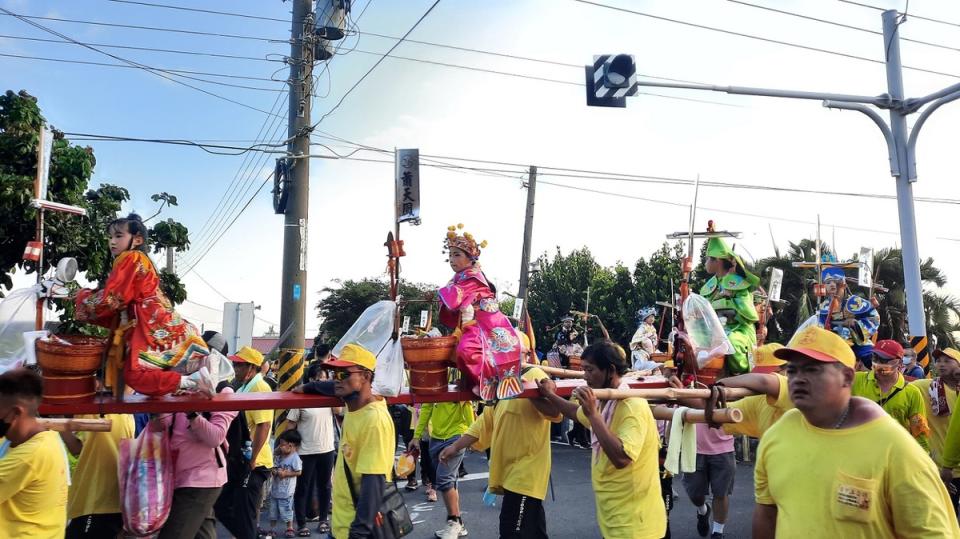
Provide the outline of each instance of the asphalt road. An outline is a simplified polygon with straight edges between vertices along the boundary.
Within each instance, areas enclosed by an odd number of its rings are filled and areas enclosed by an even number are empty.
[[[548,533],[555,538],[595,539],[601,537],[596,523],[595,504],[590,480],[589,451],[554,443],[553,447],[552,496],[549,492],[545,505]],[[487,467],[485,456],[481,453],[467,453],[466,464],[469,475],[460,482],[462,517],[468,529],[470,539],[497,539],[499,507],[487,507],[482,504],[481,498],[486,487]],[[750,518],[753,508],[753,469],[750,463],[738,463],[734,494],[731,499],[731,510],[725,530],[725,538],[750,538]],[[422,487],[412,493],[404,491],[405,499],[415,521],[415,529],[409,539],[432,539],[435,531],[442,528],[445,523],[446,512],[442,501],[427,502]],[[674,482],[674,489],[679,495],[670,516],[673,539],[697,539],[695,511],[685,494],[681,481],[678,477]],[[221,529],[219,537],[230,538],[229,534]],[[314,532],[314,539],[327,539]]]

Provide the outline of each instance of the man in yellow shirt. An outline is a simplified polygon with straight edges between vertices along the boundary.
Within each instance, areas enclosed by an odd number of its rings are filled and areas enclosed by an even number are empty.
[[[960,382],[960,351],[952,348],[942,350],[938,349],[933,352],[936,377],[932,379],[919,379],[911,383],[922,392],[931,431],[930,444],[932,457],[940,467],[941,478],[950,493],[954,508],[957,509],[960,487],[960,424],[953,420]]]
[[[248,410],[234,421],[245,421],[250,438],[251,450],[248,466],[241,474],[229,477],[214,507],[217,519],[238,539],[256,539],[258,534],[257,518],[262,501],[264,484],[270,476],[273,465],[273,454],[270,440],[273,417],[273,410]],[[233,363],[235,371],[235,383],[239,385],[236,393],[255,392],[272,392],[271,388],[264,380],[260,370],[263,360],[262,354],[253,348],[245,346],[229,357]]]
[[[111,430],[107,432],[82,432],[77,434],[67,431],[59,433],[69,452],[78,458],[69,490],[67,514],[70,524],[67,528],[65,539],[116,537],[123,527],[119,495],[118,466],[120,440],[134,438],[135,428],[134,416],[128,414],[110,414],[104,417],[111,421]],[[99,418],[98,414],[78,417]]]
[[[542,502],[546,495],[551,466],[550,423],[560,421],[561,417],[555,405],[542,398],[500,400],[493,406],[488,406],[463,436],[440,453],[439,460],[448,461],[458,452],[470,447],[479,450],[490,448],[489,474],[488,487],[490,492],[503,495],[499,523],[499,535],[501,539],[547,538],[546,521]],[[548,377],[539,367],[523,366],[521,379],[525,382],[537,382]]]
[[[925,451],[929,452],[929,430],[924,409],[923,396],[918,388],[908,384],[900,370],[903,354],[903,347],[894,340],[881,340],[874,346],[872,354],[872,370],[868,372],[857,372],[852,388],[852,395],[866,398],[880,405],[886,412],[912,435]]]
[[[24,369],[14,369],[0,375],[0,438],[5,437],[10,443],[9,451],[0,459],[0,536],[14,538],[26,537],[48,539],[61,539],[64,535],[66,523],[67,481],[67,463],[60,437],[54,432],[45,431],[36,418],[42,395],[42,381],[37,373]]]
[[[764,435],[755,469],[756,504],[753,521],[754,539],[823,537],[877,539],[906,537],[917,538],[960,538],[955,512],[949,508],[949,497],[932,461],[904,430],[874,402],[851,395],[856,358],[847,343],[836,334],[818,327],[809,327],[795,334],[787,348],[776,351],[776,356],[788,361],[789,394],[797,409],[788,411]]]
[[[382,536],[378,527],[385,524],[386,515],[377,517],[386,482],[391,479],[393,462],[397,439],[392,419],[383,398],[372,393],[371,385],[377,360],[371,352],[356,344],[348,344],[341,351],[338,357],[327,362],[325,366],[334,369],[334,382],[312,382],[299,387],[296,392],[333,394],[343,400],[347,409],[344,417],[339,449],[333,481],[332,537],[339,539],[362,539]]]
[[[578,405],[556,395],[554,381],[547,379],[539,381],[541,394],[560,409],[564,415],[579,422],[592,430],[592,482],[596,500],[597,521],[603,537],[607,539],[661,539],[666,533],[666,509],[660,490],[659,463],[659,435],[650,407],[645,399],[639,398],[606,401],[600,404],[591,388],[627,388],[626,384],[622,384],[621,377],[627,370],[626,355],[622,348],[608,340],[601,340],[593,343],[584,350],[581,357],[586,385],[576,388],[574,392]]]

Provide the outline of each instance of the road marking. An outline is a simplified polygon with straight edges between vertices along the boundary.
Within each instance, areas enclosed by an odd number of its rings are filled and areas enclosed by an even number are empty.
[[[484,472],[482,473],[472,473],[467,475],[463,477],[458,480],[460,482],[475,480],[484,479],[489,479],[489,472]]]

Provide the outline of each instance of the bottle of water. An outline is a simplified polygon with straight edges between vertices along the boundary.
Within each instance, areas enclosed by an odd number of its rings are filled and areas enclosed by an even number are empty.
[[[492,493],[488,487],[485,491],[482,497],[482,502],[485,506],[492,507],[496,507],[497,495]]]
[[[245,460],[248,461],[252,460],[252,441],[246,441],[242,450],[242,454]]]

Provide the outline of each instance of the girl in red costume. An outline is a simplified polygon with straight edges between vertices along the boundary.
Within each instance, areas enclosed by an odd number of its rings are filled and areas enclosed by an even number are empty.
[[[123,377],[126,385],[141,394],[155,396],[170,394],[178,390],[198,391],[209,397],[214,394],[214,380],[205,366],[187,377],[171,370],[182,362],[197,363],[210,354],[207,346],[197,334],[196,328],[177,314],[161,290],[158,272],[146,252],[147,228],[137,214],[131,214],[127,217],[110,222],[107,228],[111,253],[114,257],[112,269],[103,287],[97,290],[85,289],[79,291],[75,298],[76,320],[111,328],[115,323],[116,316],[120,318],[119,327],[131,324],[126,340],[127,351],[123,361]]]

